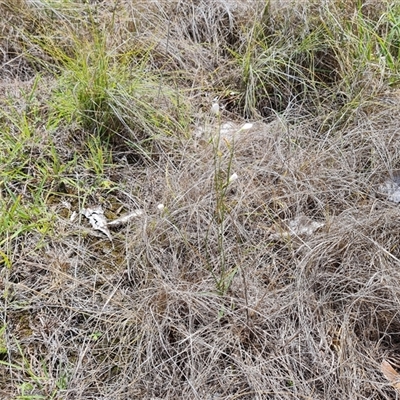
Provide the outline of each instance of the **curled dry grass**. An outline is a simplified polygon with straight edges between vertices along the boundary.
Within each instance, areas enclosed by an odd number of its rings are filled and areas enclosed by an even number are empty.
[[[145,168],[126,165],[120,177],[124,191],[117,189],[112,197],[127,209],[144,208],[147,215],[115,234],[114,247],[105,238],[83,237],[65,218],[57,217],[57,228],[53,238],[34,251],[35,235],[29,235],[15,243],[11,269],[6,275],[7,298],[3,298],[7,351],[3,359],[20,365],[21,369],[9,367],[10,376],[3,375],[4,386],[15,389],[15,382],[33,381],[38,393],[48,396],[64,381],[66,385],[57,390],[57,398],[238,398],[391,398],[392,394],[379,372],[379,361],[388,351],[395,357],[398,338],[398,281],[397,207],[371,196],[372,187],[388,169],[396,166],[396,149],[389,144],[397,128],[379,130],[380,120],[367,119],[336,137],[313,137],[307,126],[287,128],[280,121],[271,126],[259,125],[237,142],[233,167],[240,176],[227,195],[228,212],[223,234],[227,271],[237,270],[231,285],[224,295],[218,295],[212,273],[219,274],[218,229],[215,220],[215,195],[212,191],[212,148],[207,144],[186,148],[182,159],[166,155],[155,165]],[[326,226],[310,236],[271,239],[270,229],[274,224],[302,214],[324,222]],[[167,206],[162,216],[155,207],[161,201]],[[112,169],[105,172],[111,179]]]
[[[347,108],[333,109],[335,103],[319,104],[322,115],[316,116],[314,107],[288,100],[284,110],[269,123],[259,121],[247,132],[240,131],[241,122],[232,122],[234,134],[221,130],[232,110],[222,111],[221,119],[199,112],[203,126],[200,134],[154,137],[151,156],[144,158],[128,147],[121,149],[99,140],[81,126],[46,126],[42,121],[48,114],[45,96],[52,97],[40,84],[33,109],[28,88],[15,104],[24,119],[12,114],[9,100],[0,120],[7,135],[2,135],[1,213],[1,287],[0,392],[3,399],[189,399],[391,399],[395,392],[379,370],[384,358],[394,363],[399,354],[399,281],[398,207],[375,195],[378,184],[399,167],[398,122],[400,111],[396,92],[377,94],[371,88],[369,97],[347,103]],[[222,51],[226,43],[241,49],[243,37],[229,37],[232,21],[246,22],[246,12],[240,20],[233,2],[220,2],[213,16],[205,4],[153,3],[134,27],[121,18],[120,25],[132,31],[153,24],[152,15],[171,21],[170,37],[166,33],[149,58],[148,72],[165,65],[165,71],[185,71],[181,83],[194,107],[199,107],[196,97],[201,79],[219,75],[218,69],[190,53],[187,61],[178,51],[179,46],[215,55],[238,75],[231,57]],[[83,220],[71,222],[71,214],[80,208],[100,204],[110,219],[140,208],[145,215],[113,231],[113,242],[87,228]],[[325,224],[309,235],[288,233],[288,224],[300,215]],[[239,177],[226,187],[216,184],[215,175],[225,182],[233,172]],[[378,80],[384,88],[385,78],[373,76],[370,81],[357,82],[363,88]],[[131,1],[124,9],[127,13],[144,6]],[[169,85],[177,77],[168,72],[162,77]],[[300,14],[305,6],[301,1],[294,10]],[[216,149],[214,137],[225,134]],[[252,1],[246,10],[254,13]],[[183,15],[172,14],[169,6]],[[13,36],[17,44],[23,39]]]

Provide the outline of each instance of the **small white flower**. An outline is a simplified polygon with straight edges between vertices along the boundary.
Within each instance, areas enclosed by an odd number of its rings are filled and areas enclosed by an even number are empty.
[[[241,131],[245,131],[250,130],[253,126],[253,124],[251,123],[245,123],[240,129]]]
[[[161,203],[157,205],[158,210],[161,212],[163,211],[165,207],[164,204]]]
[[[231,183],[237,180],[238,179],[238,175],[235,173],[231,175],[229,179],[229,183]]]
[[[212,104],[211,111],[212,113],[218,116],[220,112],[220,109],[219,104],[220,103],[216,102]]]

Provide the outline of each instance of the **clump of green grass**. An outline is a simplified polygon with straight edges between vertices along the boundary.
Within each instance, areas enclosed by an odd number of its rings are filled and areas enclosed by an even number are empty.
[[[58,124],[67,124],[76,123],[84,129],[103,138],[106,142],[118,137],[145,153],[151,150],[153,140],[166,134],[173,135],[186,135],[190,110],[181,93],[167,86],[158,73],[151,72],[148,67],[150,49],[143,50],[140,43],[130,38],[131,47],[125,44],[120,45],[109,39],[115,29],[116,19],[112,16],[107,24],[101,22],[101,9],[80,6],[76,9],[65,4],[44,3],[32,13],[32,22],[45,24],[37,27],[32,31],[26,29],[20,32],[17,42],[20,46],[33,47],[37,51],[23,54],[31,63],[47,73],[58,77],[51,100],[49,125],[56,128]]]
[[[51,230],[51,218],[45,210],[46,196],[43,189],[51,187],[50,176],[56,173],[56,164],[47,163],[45,151],[47,144],[43,143],[43,138],[36,134],[41,125],[40,110],[34,100],[37,80],[36,80],[30,92],[24,95],[25,110],[13,110],[9,104],[9,111],[3,110],[0,114],[2,130],[0,160],[3,167],[0,172],[1,190],[0,202],[4,211],[1,216],[0,228],[1,234],[0,246],[10,249],[8,245],[22,234],[33,230],[44,235]],[[32,159],[36,161],[32,166]]]
[[[241,68],[242,87],[240,100],[245,115],[252,116],[259,115],[267,117],[291,108],[298,107],[315,115],[327,114],[327,108],[338,113],[336,118],[349,110],[354,110],[367,99],[384,90],[385,84],[398,81],[399,72],[396,54],[398,50],[398,29],[395,9],[389,4],[383,13],[367,16],[362,5],[355,5],[348,14],[340,12],[335,3],[325,6],[311,5],[307,7],[299,3],[289,13],[289,20],[280,17],[269,3],[264,11],[254,22],[240,48],[231,50],[234,58]]]
[[[83,43],[76,41],[73,57],[67,56],[63,63],[59,84],[54,93],[52,113],[54,120],[53,125],[59,122],[66,124],[74,121],[81,125],[83,129],[93,133],[107,141],[114,140],[131,144],[135,148],[144,152],[151,151],[153,141],[163,135],[185,135],[187,131],[189,109],[182,100],[180,94],[162,85],[162,81],[153,74],[145,71],[146,67],[146,58],[140,59],[136,58],[134,50],[126,54],[119,54],[107,48],[105,33],[94,32],[92,41]],[[82,44],[86,50],[82,51]]]

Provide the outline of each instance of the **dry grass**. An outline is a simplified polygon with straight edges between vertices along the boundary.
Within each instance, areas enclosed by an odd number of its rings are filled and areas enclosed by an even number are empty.
[[[113,5],[47,2],[18,2],[23,12],[18,15],[15,1],[0,1],[0,10],[8,17],[1,24],[1,72],[0,214],[0,395],[1,399],[80,399],[84,400],[139,399],[395,399],[396,382],[387,380],[381,370],[387,359],[396,370],[400,354],[400,286],[399,207],[377,193],[380,183],[400,169],[399,136],[400,101],[394,86],[400,77],[394,58],[376,59],[355,45],[360,38],[375,40],[367,27],[377,23],[383,32],[383,12],[394,5],[367,3],[365,21],[352,2],[332,2],[332,8],[316,2],[272,2],[267,10],[261,1],[119,2]],[[140,208],[145,214],[112,231],[113,241],[91,228],[81,215],[72,221],[73,211],[100,204],[110,220]],[[88,75],[70,74],[79,45],[89,45],[98,25],[107,30],[107,40],[92,51],[98,62],[107,61],[107,69],[88,64]],[[320,228],[302,232],[289,228],[298,220],[320,222]],[[218,117],[208,112],[216,94],[225,108]],[[343,52],[340,35],[348,34],[349,52]],[[254,122],[250,131],[240,130],[249,114]],[[126,83],[141,74],[134,86]],[[89,80],[93,72],[102,80]],[[66,94],[60,107],[60,90]],[[228,182],[234,172],[239,178]],[[283,44],[279,31],[288,39]]]

